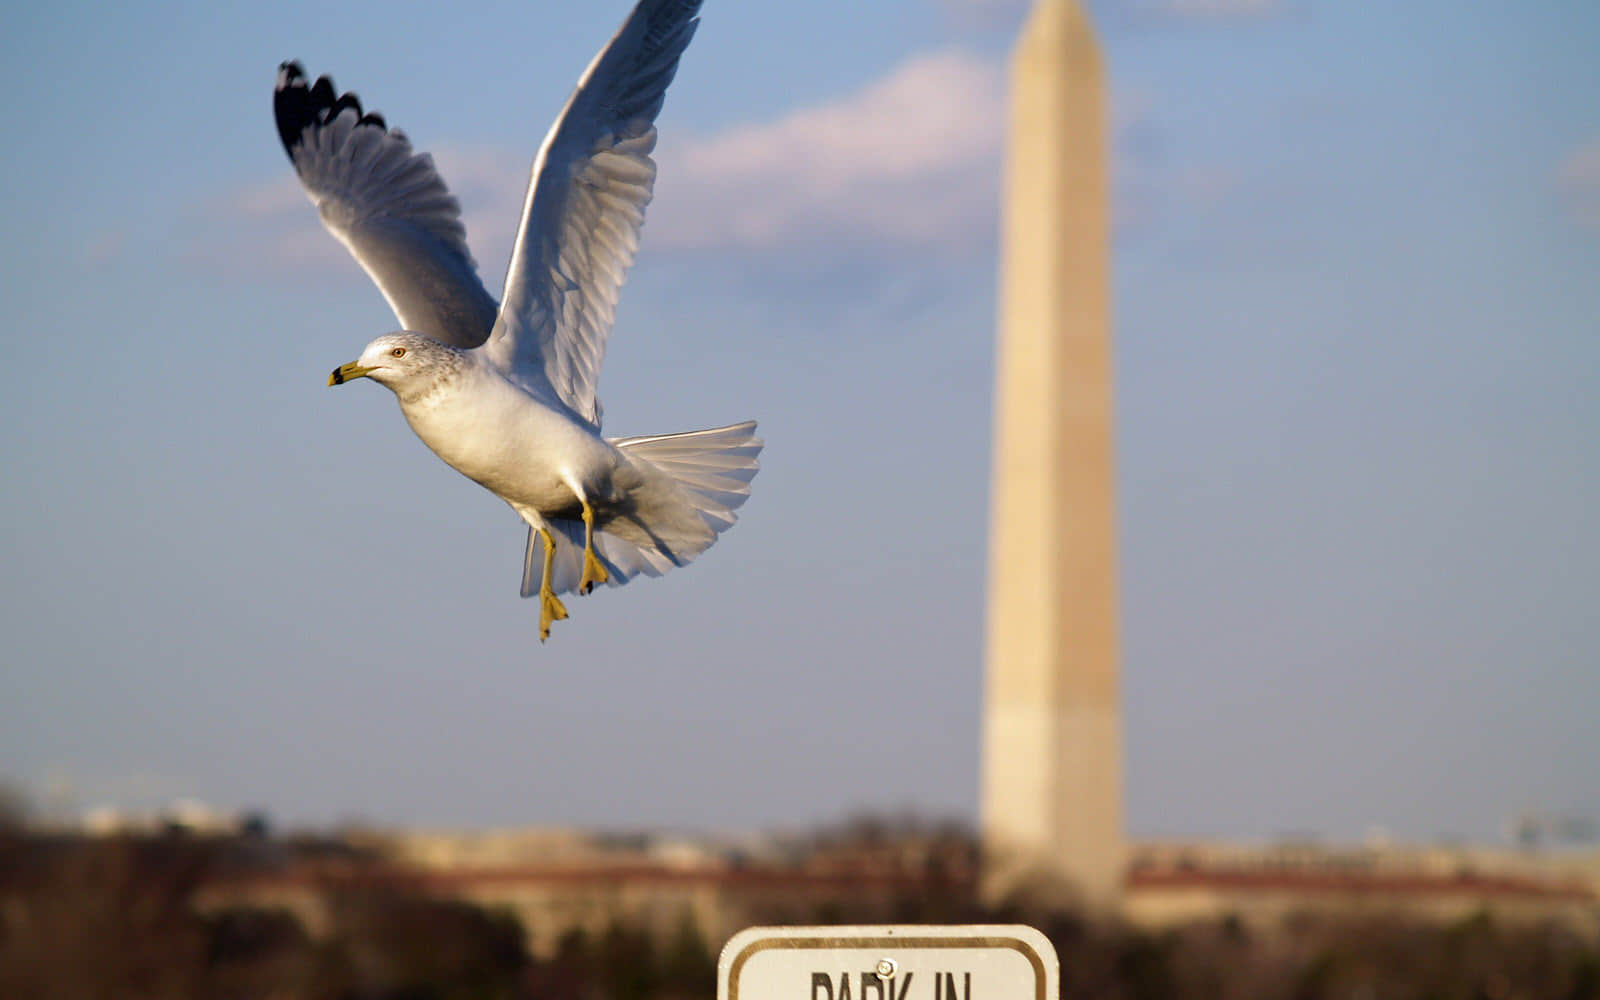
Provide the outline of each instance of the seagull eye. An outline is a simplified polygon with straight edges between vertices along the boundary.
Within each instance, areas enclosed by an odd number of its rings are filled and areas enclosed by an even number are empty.
[[[390,352],[393,357],[398,358],[404,357],[407,352],[405,348],[401,347],[396,347]]]

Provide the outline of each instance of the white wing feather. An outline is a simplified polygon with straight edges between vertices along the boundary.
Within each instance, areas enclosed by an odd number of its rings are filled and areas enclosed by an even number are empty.
[[[450,194],[428,154],[417,154],[402,131],[389,129],[381,116],[365,113],[352,93],[336,97],[332,81],[323,76],[309,87],[301,65],[289,61],[280,67],[274,94],[274,109],[280,137],[301,181],[325,226],[346,246],[378,286],[403,326],[460,348],[472,348],[484,343],[495,322],[496,304],[481,283],[466,243],[458,201]]]
[[[484,349],[493,363],[531,391],[552,390],[561,403],[597,429],[602,421],[596,386],[624,275],[632,262],[655,177],[655,120],[681,55],[695,31],[700,0],[641,0],[611,41],[592,62],[546,138],[537,156],[507,277],[504,302]]]

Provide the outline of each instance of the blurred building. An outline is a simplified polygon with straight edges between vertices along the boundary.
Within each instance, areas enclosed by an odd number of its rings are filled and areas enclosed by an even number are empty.
[[[1506,922],[1555,922],[1591,934],[1600,933],[1600,850],[1543,853],[1453,845],[1420,846],[1412,845],[1329,846],[1312,841],[1288,841],[1258,845],[1196,842],[1150,843],[1136,847],[1126,876],[1125,915],[1130,922],[1149,927],[1166,927],[1230,917],[1267,931],[1290,920],[1308,917],[1383,917],[1426,922],[1454,922],[1482,915]]]
[[[895,920],[932,900],[970,900],[976,875],[970,843],[940,838],[900,838],[831,846],[762,837],[736,843],[653,836],[593,836],[562,829],[480,833],[368,832],[345,837],[345,850],[304,853],[267,868],[238,872],[207,887],[199,896],[202,907],[220,909],[243,907],[286,910],[313,936],[324,933],[342,899],[386,894],[419,894],[467,902],[513,916],[522,927],[532,954],[550,956],[565,936],[578,931],[596,938],[615,926],[640,927],[664,942],[690,930],[707,943],[719,943],[747,925],[815,922],[835,912],[878,921]]]
[[[968,837],[892,831],[881,836],[809,839],[755,838],[734,842],[677,837],[607,837],[558,829],[480,833],[367,833],[346,837],[346,850],[303,854],[270,868],[239,872],[204,889],[201,906],[287,909],[312,936],[325,932],[342,900],[386,894],[419,894],[469,903],[516,918],[534,955],[551,956],[565,936],[578,932],[597,938],[616,925],[643,929],[664,943],[690,932],[712,948],[746,925],[836,922],[959,922],[995,913],[979,897],[976,844]],[[1292,841],[1255,845],[1190,842],[1136,843],[1121,887],[1124,903],[1120,920],[1152,929],[1233,919],[1263,933],[1303,918],[1384,918],[1425,923],[1454,922],[1482,915],[1509,923],[1555,923],[1589,935],[1600,934],[1600,850],[1542,853],[1449,846],[1335,846]]]

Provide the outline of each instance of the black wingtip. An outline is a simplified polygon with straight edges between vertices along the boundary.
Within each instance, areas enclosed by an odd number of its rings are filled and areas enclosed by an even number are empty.
[[[304,68],[297,60],[291,60],[280,64],[274,94],[274,116],[281,141],[292,162],[294,146],[299,142],[304,128],[315,121],[315,111],[311,103]]]
[[[280,63],[274,96],[274,117],[281,142],[292,163],[295,149],[302,141],[308,127],[325,125],[347,109],[354,111],[359,125],[374,126],[383,131],[388,132],[386,121],[380,114],[364,112],[359,99],[354,93],[338,94],[330,76],[321,76],[308,86],[306,72],[298,59]]]

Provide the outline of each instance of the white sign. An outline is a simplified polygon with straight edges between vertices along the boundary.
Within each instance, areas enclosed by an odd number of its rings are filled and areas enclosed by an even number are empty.
[[[757,927],[738,932],[721,951],[718,970],[718,1000],[1059,1000],[1059,963],[1052,945],[1039,930],[1021,925]]]

